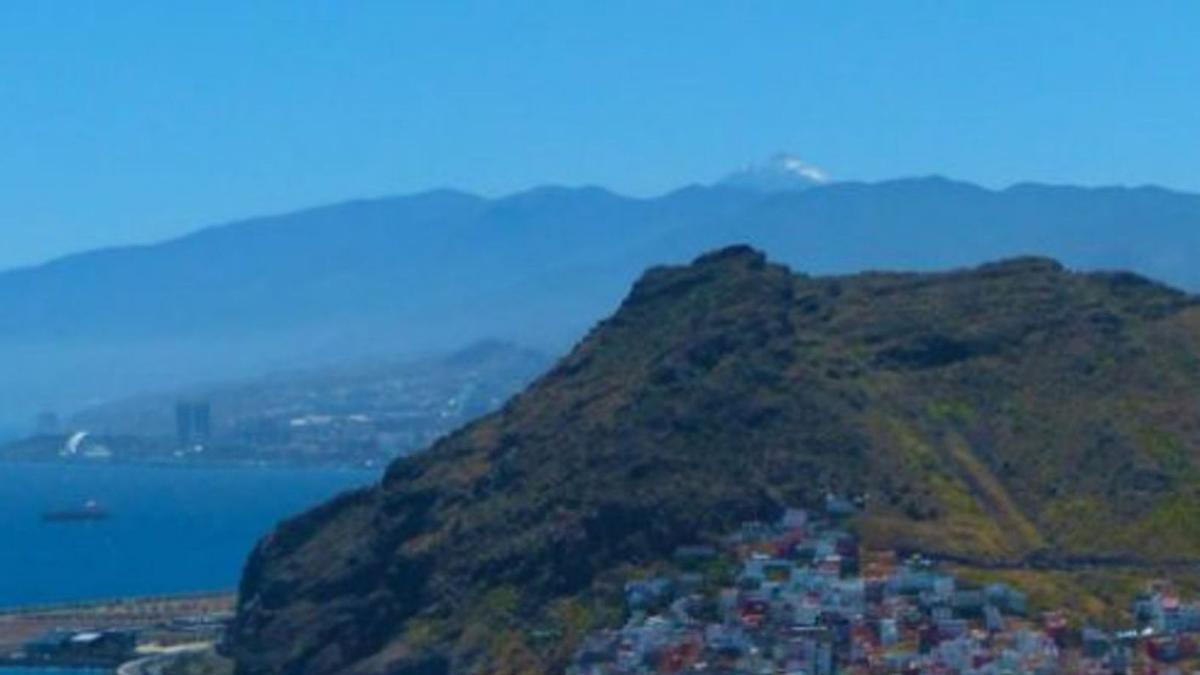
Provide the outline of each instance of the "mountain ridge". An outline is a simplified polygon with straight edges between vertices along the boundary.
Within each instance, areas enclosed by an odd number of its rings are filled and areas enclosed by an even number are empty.
[[[567,185],[552,183],[542,184],[497,197],[488,197],[474,192],[448,187],[372,197],[358,197],[290,209],[283,209],[194,228],[179,235],[147,242],[106,246],[54,256],[41,261],[0,269],[0,277],[43,270],[100,255],[157,248],[217,232],[257,226],[287,219],[347,208],[391,204],[446,197],[477,204],[529,198],[548,193],[564,194],[597,191],[627,202],[647,202],[666,201],[683,195],[723,191],[742,193],[743,189],[722,184],[697,182],[681,186],[656,195],[644,196],[631,196],[597,185]],[[998,194],[1027,191],[1062,191],[1078,193],[1154,194],[1187,199],[1200,197],[1200,193],[1156,184],[1109,184],[1087,185],[1022,181],[995,188],[935,173],[929,174],[871,181],[850,179],[831,181],[814,188],[856,188],[889,187],[919,184],[935,184],[950,185],[983,193]],[[786,194],[789,190],[771,191]]]
[[[1086,189],[1016,186],[997,191],[937,177],[871,183],[835,182],[798,191],[764,193],[721,186],[689,186],[657,197],[629,198],[595,187],[546,187],[494,199],[444,189],[403,197],[359,200],[207,228],[170,242],[81,254],[0,275],[0,365],[9,376],[0,390],[0,407],[14,424],[48,407],[61,413],[146,390],[189,385],[198,378],[251,376],[264,371],[319,365],[322,359],[374,356],[383,335],[394,352],[411,353],[462,346],[476,339],[495,337],[560,352],[617,302],[642,269],[657,262],[684,262],[707,250],[745,240],[800,269],[826,274],[872,269],[934,269],[966,265],[1028,252],[1046,252],[1080,269],[1128,268],[1196,290],[1200,279],[1186,252],[1200,248],[1200,196],[1135,188]]]
[[[754,249],[742,245],[705,254],[687,265],[653,267],[640,277],[614,315],[596,325],[568,356],[500,410],[390,468],[380,486],[344,497],[289,522],[260,543],[247,565],[229,646],[242,674],[469,672],[486,662],[490,669],[553,672],[570,649],[575,617],[597,626],[620,620],[607,610],[628,574],[668,562],[676,546],[711,541],[746,520],[774,518],[787,506],[813,507],[831,495],[858,496],[865,507],[854,525],[867,548],[917,551],[991,567],[1105,559],[1149,565],[1200,561],[1200,405],[1200,305],[1196,297],[1134,274],[1074,272],[1052,259],[1029,257],[936,273],[868,273],[837,277],[796,274]],[[538,647],[535,634],[560,629],[567,639]]]

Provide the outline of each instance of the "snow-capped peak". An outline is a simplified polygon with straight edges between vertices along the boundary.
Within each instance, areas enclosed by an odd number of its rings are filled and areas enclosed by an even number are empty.
[[[752,164],[724,178],[720,184],[768,192],[803,189],[825,184],[831,180],[826,171],[791,154],[779,153],[761,163]]]
[[[816,183],[824,183],[829,182],[829,175],[821,168],[807,163],[795,156],[784,154],[778,154],[768,162],[768,166],[778,171],[797,175]]]

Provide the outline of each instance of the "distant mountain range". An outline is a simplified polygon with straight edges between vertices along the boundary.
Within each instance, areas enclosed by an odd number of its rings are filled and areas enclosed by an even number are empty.
[[[873,269],[925,270],[974,264],[988,259],[1030,253],[1054,256],[1075,268],[1128,268],[1192,290],[1200,287],[1200,269],[1191,260],[1200,248],[1200,196],[1153,188],[1082,188],[1024,184],[997,191],[936,177],[870,183],[829,183],[819,171],[783,156],[712,186],[691,186],[651,199],[626,198],[599,188],[542,187],[495,200],[446,190],[401,197],[356,201],[213,227],[161,244],[93,251],[0,275],[0,423],[21,424],[42,408],[68,412],[137,392],[369,356],[443,353],[489,337],[560,352],[615,306],[642,269],[657,262],[682,262],[705,250],[737,242],[751,243],[802,272],[827,274]]]

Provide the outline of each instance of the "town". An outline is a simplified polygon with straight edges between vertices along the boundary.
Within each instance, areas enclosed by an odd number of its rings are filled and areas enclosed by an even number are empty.
[[[425,448],[443,436],[498,407],[548,366],[547,356],[503,342],[488,341],[448,354],[413,360],[377,360],[297,372],[286,372],[185,393],[148,394],[101,404],[64,419],[49,411],[37,416],[30,435],[0,446],[0,460],[82,463],[131,463],[281,465],[325,465],[375,467]]]
[[[1032,611],[1025,593],[1004,583],[966,584],[919,554],[902,559],[893,552],[863,551],[856,537],[842,528],[839,517],[853,507],[848,501],[832,498],[820,518],[802,510],[789,510],[775,524],[747,523],[719,544],[688,546],[676,550],[673,572],[629,581],[625,587],[625,626],[590,634],[576,652],[569,670],[572,675],[699,672],[786,673],[812,675],[892,673],[986,675],[1006,673],[1188,673],[1200,636],[1200,603],[1184,603],[1170,583],[1160,582],[1149,586],[1132,609],[1135,624],[1120,632],[1073,624],[1065,610]]]

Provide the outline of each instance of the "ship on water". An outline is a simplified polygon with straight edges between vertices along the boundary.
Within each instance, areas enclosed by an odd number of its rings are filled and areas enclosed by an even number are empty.
[[[95,499],[89,499],[78,506],[45,512],[42,517],[43,521],[49,523],[63,523],[97,521],[107,519],[110,514],[106,507]]]

